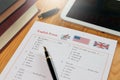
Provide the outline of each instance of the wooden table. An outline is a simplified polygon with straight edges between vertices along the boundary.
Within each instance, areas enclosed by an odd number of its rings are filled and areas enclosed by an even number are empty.
[[[112,65],[108,79],[109,80],[120,80],[120,37],[109,34],[95,30],[88,28],[85,27],[80,25],[75,24],[68,22],[65,21],[60,18],[60,15],[64,7],[68,0],[38,0],[36,3],[37,7],[41,10],[41,13],[46,11],[56,7],[60,8],[60,9],[59,13],[53,16],[46,19],[40,20],[39,20],[37,16],[40,14],[39,12],[24,28],[12,39],[12,40],[0,53],[0,72],[2,72],[2,71],[12,56],[19,45],[24,38],[27,33],[31,27],[34,22],[34,21],[38,20],[39,21],[46,22],[48,23],[57,25],[66,27],[71,28],[77,30],[78,30],[89,33],[100,36],[112,39],[118,40],[118,44],[116,49],[115,54]]]

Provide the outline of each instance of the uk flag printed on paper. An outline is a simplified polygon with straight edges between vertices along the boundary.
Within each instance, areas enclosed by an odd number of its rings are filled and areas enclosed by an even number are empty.
[[[101,42],[95,41],[93,46],[95,46],[102,49],[107,49],[108,51],[109,48],[109,44],[106,44]]]

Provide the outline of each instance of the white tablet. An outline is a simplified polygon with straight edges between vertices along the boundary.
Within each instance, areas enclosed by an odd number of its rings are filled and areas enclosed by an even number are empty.
[[[120,36],[120,0],[69,0],[64,9],[61,15],[61,18],[67,21],[69,21],[75,23],[91,28],[105,32],[119,36]]]

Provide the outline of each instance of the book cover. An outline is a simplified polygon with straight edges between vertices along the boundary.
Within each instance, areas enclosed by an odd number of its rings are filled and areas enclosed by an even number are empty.
[[[11,6],[1,14],[0,15],[0,23],[1,23],[14,12],[23,5],[26,1],[27,0],[19,0]]]
[[[1,14],[13,4],[18,0],[0,0],[0,14]]]
[[[8,28],[0,37],[0,50],[2,50],[5,46],[6,45],[10,42],[15,35],[28,23],[35,15],[38,11],[37,7],[35,6],[37,5],[32,5],[21,17],[14,22],[14,24],[10,25],[12,26]]]
[[[3,22],[0,24],[0,36],[11,26],[14,22],[22,16],[22,14],[24,14],[34,3],[38,0],[27,0],[23,6],[22,6],[17,10]]]

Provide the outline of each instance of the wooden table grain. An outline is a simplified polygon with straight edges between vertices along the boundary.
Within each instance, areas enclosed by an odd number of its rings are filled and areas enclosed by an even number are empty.
[[[95,30],[79,25],[68,22],[65,21],[60,18],[60,15],[64,7],[68,0],[38,0],[36,3],[36,4],[38,8],[39,10],[40,8],[40,13],[39,13],[24,27],[11,41],[7,46],[0,51],[0,72],[2,72],[2,70],[3,70],[10,59],[20,44],[29,30],[32,26],[35,21],[40,21],[48,23],[57,25],[73,29],[85,32],[96,35],[112,39],[117,40],[118,40],[117,48],[116,49],[112,64],[108,78],[108,80],[120,80],[120,37],[113,35],[109,34],[99,31]],[[45,19],[39,20],[37,16],[41,13],[51,9],[56,8],[57,7],[60,9],[59,13],[51,17]]]

